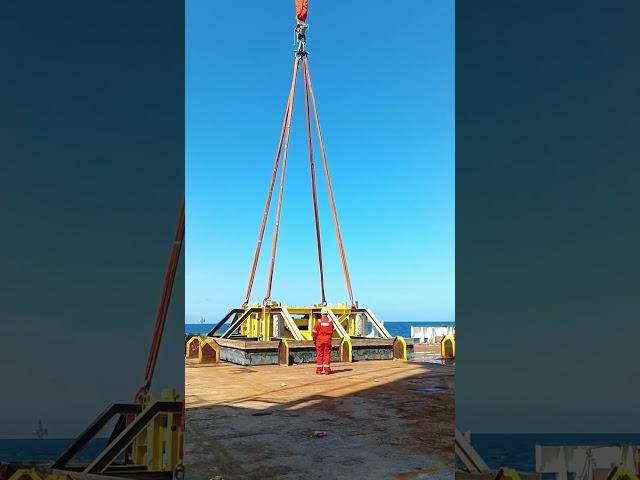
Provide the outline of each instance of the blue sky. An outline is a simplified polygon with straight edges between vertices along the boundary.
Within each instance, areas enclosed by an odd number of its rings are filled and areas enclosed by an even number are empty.
[[[324,0],[310,3],[307,40],[311,73],[354,294],[360,305],[370,307],[385,321],[454,321],[455,213],[454,192],[454,1],[415,0],[399,4],[384,1]],[[190,0],[187,4],[186,53],[186,189],[187,201],[185,322],[215,321],[231,308],[240,305],[244,297],[290,81],[293,62],[294,1],[246,2]],[[271,298],[292,306],[320,301],[302,90],[299,80],[294,108],[277,257]],[[316,165],[327,300],[334,303],[347,299],[322,169]],[[275,206],[273,202],[251,300],[260,302],[265,293]],[[315,159],[321,160],[314,135]]]

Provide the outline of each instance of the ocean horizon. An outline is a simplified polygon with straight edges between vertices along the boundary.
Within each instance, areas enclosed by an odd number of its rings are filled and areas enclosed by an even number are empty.
[[[587,434],[537,433],[501,434],[475,433],[471,432],[471,443],[478,453],[492,470],[497,470],[503,467],[512,468],[519,472],[535,472],[535,445],[559,446],[563,445],[568,446],[574,445],[585,446],[636,445],[640,445],[640,434],[623,434],[609,433]]]
[[[640,445],[640,434],[617,434],[613,433],[599,434],[560,434],[556,433],[520,434],[497,434],[471,433],[471,443],[492,470],[497,470],[502,467],[508,467],[520,472],[533,472],[535,468],[535,445],[578,445],[595,446],[618,445],[624,444],[631,445]],[[24,439],[6,439],[0,439],[0,462],[9,463],[47,463],[55,461],[75,439],[69,438]],[[79,453],[76,460],[89,461],[96,457],[106,444],[107,438],[95,438],[88,447]]]
[[[36,438],[5,438],[0,440],[0,462],[5,463],[22,463],[45,464],[54,462],[75,440],[75,438],[44,438],[40,439]],[[104,437],[99,437],[91,440],[74,458],[75,461],[88,462],[94,459],[103,450],[107,443],[108,438]]]
[[[391,336],[401,336],[406,338],[410,338],[411,330],[411,326],[445,327],[455,327],[455,321],[396,321],[388,320],[384,322],[384,327],[388,330]],[[213,328],[214,324],[212,323],[185,323],[185,334],[190,335],[202,335],[207,333]],[[227,325],[231,324],[227,321]]]

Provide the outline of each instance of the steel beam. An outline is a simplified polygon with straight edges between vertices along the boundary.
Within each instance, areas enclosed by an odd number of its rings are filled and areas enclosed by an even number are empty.
[[[347,332],[338,320],[338,319],[335,315],[331,310],[332,309],[328,309],[328,315],[331,319],[334,325],[335,329],[338,333],[340,337],[341,338],[345,338],[349,337],[348,333]]]
[[[455,430],[455,444],[454,448],[456,457],[463,463],[470,473],[481,473],[488,472],[489,468],[485,462],[457,428]]]
[[[362,313],[366,314],[369,319],[374,327],[383,338],[391,338],[391,336],[382,323],[373,313],[370,309],[366,308],[361,309],[357,309],[355,313]]]
[[[233,309],[225,315],[214,327],[212,330],[207,333],[207,336],[214,336],[214,335],[234,314],[237,315],[244,312],[243,311],[242,309]]]
[[[255,307],[251,307],[246,310],[238,317],[234,320],[229,328],[225,333],[221,335],[221,338],[228,339],[237,328],[239,328],[242,324],[252,314],[261,311],[261,308]]]
[[[66,465],[78,452],[84,448],[89,441],[94,438],[107,423],[116,415],[137,415],[142,409],[141,405],[137,404],[113,404],[102,412],[96,419],[74,442],[53,464],[51,468],[58,469],[64,469]]]
[[[125,449],[153,420],[158,414],[165,413],[181,413],[183,406],[183,402],[171,401],[156,401],[137,415],[133,421],[125,428],[119,436],[115,439],[85,468],[84,473],[90,473],[99,474],[104,472],[107,468]]]
[[[286,307],[281,306],[278,309],[283,316],[287,330],[288,328],[295,340],[303,341],[304,337],[297,326]]]

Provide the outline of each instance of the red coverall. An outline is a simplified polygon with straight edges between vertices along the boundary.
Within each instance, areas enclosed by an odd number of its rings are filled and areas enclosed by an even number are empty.
[[[313,340],[316,347],[316,374],[330,374],[331,372],[330,360],[331,352],[331,339],[333,331],[333,322],[324,314],[315,324],[312,333]]]

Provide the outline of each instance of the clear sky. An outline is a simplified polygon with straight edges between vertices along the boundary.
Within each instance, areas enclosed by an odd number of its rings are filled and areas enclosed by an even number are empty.
[[[344,0],[310,1],[307,41],[311,73],[355,299],[371,309],[384,321],[454,321],[454,246],[454,1],[418,0],[403,2]],[[239,306],[244,298],[292,71],[294,14],[293,0],[243,2],[192,0],[187,2],[186,55],[186,189],[187,201],[185,322],[197,322],[202,317],[212,323],[231,308]],[[299,81],[294,110],[272,299],[291,305],[311,304],[320,301],[302,91]],[[317,171],[327,301],[336,303],[347,298],[323,175],[318,162]],[[251,301],[264,298],[275,207],[273,202]],[[316,160],[320,160],[315,135]]]

